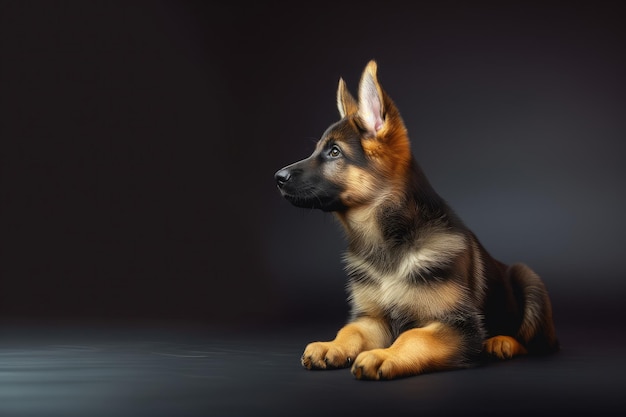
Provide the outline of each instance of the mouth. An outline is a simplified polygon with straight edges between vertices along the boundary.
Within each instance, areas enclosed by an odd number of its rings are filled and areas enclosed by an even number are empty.
[[[345,209],[341,201],[336,198],[329,196],[322,196],[312,192],[303,192],[301,191],[296,194],[289,193],[282,189],[280,189],[282,196],[295,207],[313,209],[319,209],[326,212],[330,212],[341,211]]]
[[[293,205],[297,207],[306,208],[319,208],[321,205],[321,201],[318,199],[300,195],[292,194],[287,192],[283,189],[279,189],[283,198],[284,198]]]

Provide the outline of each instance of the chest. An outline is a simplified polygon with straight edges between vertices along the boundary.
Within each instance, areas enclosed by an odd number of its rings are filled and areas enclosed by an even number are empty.
[[[399,276],[369,273],[369,279],[351,280],[348,286],[350,304],[354,315],[367,315],[402,322],[428,322],[443,317],[460,308],[465,304],[467,298],[465,288],[457,282],[451,280],[439,282],[415,282],[405,279]]]

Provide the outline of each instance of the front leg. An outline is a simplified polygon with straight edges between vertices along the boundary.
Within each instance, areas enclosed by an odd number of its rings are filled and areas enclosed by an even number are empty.
[[[357,356],[360,353],[366,350],[388,346],[391,342],[391,334],[385,322],[381,320],[367,317],[362,317],[348,324],[339,330],[334,340],[326,342],[314,342],[307,345],[303,354],[301,361],[303,366],[308,369],[329,369],[349,367]]]
[[[353,375],[358,379],[368,379],[372,380],[389,379],[419,374],[428,371],[447,369],[456,367],[465,350],[463,338],[455,328],[441,323],[433,323],[424,327],[411,329],[402,333],[388,349],[376,349],[362,352],[356,359],[352,368]]]

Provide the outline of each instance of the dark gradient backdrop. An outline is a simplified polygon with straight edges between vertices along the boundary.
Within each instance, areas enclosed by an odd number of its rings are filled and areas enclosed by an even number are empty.
[[[543,276],[554,297],[557,321],[577,322],[583,316],[601,320],[623,313],[625,236],[626,72],[624,18],[618,3],[602,2],[414,2],[296,3],[292,5],[191,2],[0,2],[0,318],[171,318],[223,323],[251,321],[262,323],[311,317],[321,307],[323,319],[343,320],[346,310],[341,255],[345,241],[332,216],[295,208],[281,199],[272,179],[274,171],[309,154],[326,125],[338,119],[334,96],[340,75],[355,93],[364,64],[373,57],[379,64],[379,78],[404,115],[416,156],[434,185],[495,256],[506,262],[526,261]]]

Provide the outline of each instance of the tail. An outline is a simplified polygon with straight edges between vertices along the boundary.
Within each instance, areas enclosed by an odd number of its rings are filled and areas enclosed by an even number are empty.
[[[513,264],[508,268],[507,273],[512,284],[515,287],[521,292],[523,304],[523,310],[522,321],[517,334],[517,338],[525,345],[530,353],[551,353],[559,350],[559,344],[554,327],[551,302],[546,288],[543,282],[536,273],[524,264]]]

